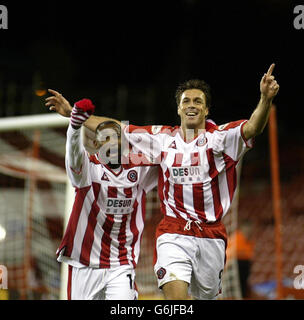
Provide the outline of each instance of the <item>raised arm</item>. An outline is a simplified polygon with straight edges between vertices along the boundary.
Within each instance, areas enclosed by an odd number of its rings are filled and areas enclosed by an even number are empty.
[[[243,132],[244,136],[247,140],[256,136],[262,133],[268,121],[270,111],[273,99],[277,94],[279,90],[279,85],[272,74],[275,64],[272,64],[269,68],[266,74],[264,74],[261,80],[260,85],[260,89],[261,95],[260,100],[256,108],[252,114],[250,118],[243,128]]]
[[[66,154],[66,168],[70,178],[73,184],[78,186],[86,177],[83,171],[83,168],[85,156],[85,151],[81,141],[80,129],[84,122],[93,114],[95,107],[89,99],[83,99],[83,100],[76,102],[73,107],[71,112],[70,123],[67,131]]]
[[[52,111],[55,111],[61,115],[65,117],[70,117],[72,109],[72,107],[67,99],[66,99],[58,92],[52,89],[48,89],[48,91],[53,95],[47,98],[46,97],[46,101],[45,105]],[[117,122],[118,124],[122,125],[120,121],[111,118],[91,115],[84,123],[84,126],[90,130],[94,132],[99,124],[102,122],[110,120],[113,121]]]

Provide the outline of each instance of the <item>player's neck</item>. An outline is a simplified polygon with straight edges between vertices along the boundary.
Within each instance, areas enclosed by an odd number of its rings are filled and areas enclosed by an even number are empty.
[[[184,124],[181,125],[181,135],[185,142],[190,142],[194,140],[196,138],[204,131],[205,131],[205,122],[195,127],[190,127]]]
[[[121,165],[120,163],[113,163],[109,162],[108,165],[109,168],[113,170],[120,169]]]

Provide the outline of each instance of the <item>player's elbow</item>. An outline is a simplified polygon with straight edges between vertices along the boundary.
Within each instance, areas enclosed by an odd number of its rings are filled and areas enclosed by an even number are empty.
[[[243,132],[244,136],[247,140],[255,137],[259,135],[263,132],[265,125],[262,126],[258,125],[253,125],[248,121],[244,127]]]
[[[259,128],[254,128],[251,133],[252,137],[255,137],[263,133],[264,127],[257,127]]]

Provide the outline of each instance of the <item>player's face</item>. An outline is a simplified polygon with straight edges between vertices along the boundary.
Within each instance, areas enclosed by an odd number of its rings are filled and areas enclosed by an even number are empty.
[[[178,113],[181,119],[181,123],[182,127],[189,129],[203,129],[205,125],[205,119],[208,114],[208,109],[206,105],[206,99],[205,95],[201,90],[197,89],[191,89],[184,91],[181,97],[180,104],[178,107]]]
[[[99,131],[97,136],[96,139],[96,148],[98,148],[99,149],[98,154],[99,158],[101,159],[103,163],[110,164],[120,164],[121,162],[121,135],[116,128],[110,127],[109,128],[105,128]]]

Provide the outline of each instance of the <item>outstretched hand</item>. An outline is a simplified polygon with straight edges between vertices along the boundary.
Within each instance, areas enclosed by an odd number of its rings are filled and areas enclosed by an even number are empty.
[[[47,90],[54,96],[51,96],[45,99],[46,101],[45,106],[49,107],[49,110],[54,111],[55,111],[59,114],[65,117],[70,117],[72,109],[72,108],[69,102],[58,92],[54,90],[50,89]]]
[[[261,93],[266,99],[271,100],[276,96],[279,90],[279,85],[272,74],[273,70],[274,70],[275,64],[271,64],[266,74],[264,74],[261,80],[260,85],[260,89]]]

